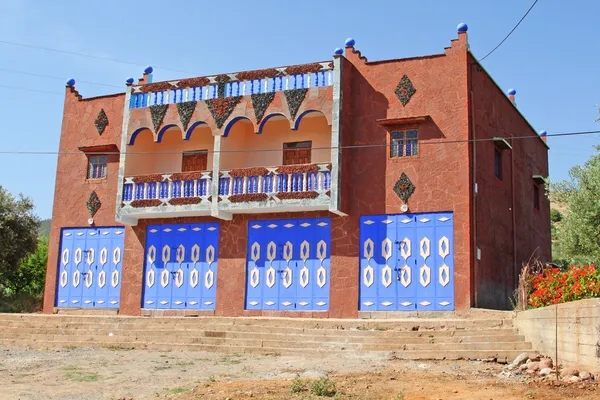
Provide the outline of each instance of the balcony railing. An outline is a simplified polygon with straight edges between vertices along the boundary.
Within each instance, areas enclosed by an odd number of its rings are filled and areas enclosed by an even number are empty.
[[[221,175],[219,179],[219,198],[220,202],[230,203],[257,201],[275,200],[312,199],[324,196],[328,197],[331,186],[331,164],[316,164],[294,165],[274,167],[263,167],[239,169],[220,171]]]
[[[190,172],[166,174],[157,174],[128,177],[125,178],[123,189],[123,206],[130,206],[135,208],[146,207],[153,207],[163,205],[179,205],[204,203],[209,204],[211,195],[212,172],[209,171],[205,172]]]
[[[326,69],[316,72],[279,76],[269,78],[235,81],[225,83],[224,97],[232,97],[287,90],[305,88],[321,87],[333,85],[333,78],[334,74],[332,69]],[[217,83],[212,85],[178,88],[177,87],[144,93],[132,93],[130,101],[130,108],[142,108],[154,105],[172,104],[190,101],[198,101],[214,99],[219,96]],[[176,85],[175,81],[172,85]]]

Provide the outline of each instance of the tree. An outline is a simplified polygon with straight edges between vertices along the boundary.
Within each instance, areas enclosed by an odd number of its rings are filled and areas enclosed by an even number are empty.
[[[560,255],[566,262],[583,265],[600,262],[600,153],[596,153],[581,166],[576,166],[570,169],[569,174],[570,180],[563,181],[552,184],[552,193],[557,202],[566,205],[566,211],[557,227],[556,238],[560,247]],[[600,146],[595,148],[600,151]]]
[[[18,295],[23,294],[28,294],[34,296],[38,296],[42,294],[44,289],[45,278],[48,255],[48,238],[42,235],[39,239],[36,251],[21,262],[17,269],[4,274],[3,284],[10,294]]]
[[[38,243],[38,218],[33,213],[34,206],[32,200],[20,194],[18,200],[0,185],[0,282],[4,281],[4,276],[14,272],[19,266],[22,260],[35,251]]]

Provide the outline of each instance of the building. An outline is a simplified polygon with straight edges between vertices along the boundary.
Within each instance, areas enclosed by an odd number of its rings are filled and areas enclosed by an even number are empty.
[[[549,203],[543,190],[548,171],[547,145],[515,107],[513,90],[507,97],[469,51],[465,24],[459,26],[458,36],[442,54],[394,60],[368,61],[349,38],[345,50],[336,49],[332,61],[153,83],[151,67],[137,83],[128,79],[125,93],[89,98],[78,95],[73,79],[67,83],[53,213],[44,309],[48,314],[61,307],[116,308],[124,315],[180,315],[357,317],[361,311],[436,311],[472,308],[508,308],[521,264],[534,254],[542,260],[550,259]]]

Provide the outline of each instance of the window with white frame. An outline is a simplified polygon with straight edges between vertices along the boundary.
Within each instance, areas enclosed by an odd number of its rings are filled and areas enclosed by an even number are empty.
[[[418,156],[418,130],[406,130],[404,131],[392,131],[390,134],[390,157],[392,158],[409,157]]]

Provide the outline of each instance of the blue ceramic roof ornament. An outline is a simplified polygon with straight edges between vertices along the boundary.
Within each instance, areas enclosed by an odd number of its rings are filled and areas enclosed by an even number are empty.
[[[355,40],[351,38],[347,38],[345,42],[345,46],[348,47],[353,47],[355,44]]]
[[[67,87],[68,86],[75,86],[75,82],[76,83],[74,79],[72,78],[70,79],[66,82]]]
[[[460,33],[469,31],[468,30],[468,28],[467,24],[463,23],[459,23],[457,27],[457,31]]]

